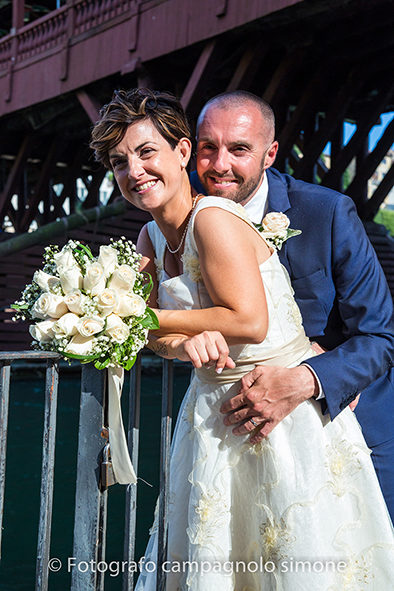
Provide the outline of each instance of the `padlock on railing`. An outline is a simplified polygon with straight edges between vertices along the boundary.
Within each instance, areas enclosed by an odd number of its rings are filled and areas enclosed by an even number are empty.
[[[100,486],[102,491],[106,490],[110,486],[116,483],[116,481],[113,470],[112,463],[110,459],[110,445],[108,441],[103,449],[102,456],[102,460],[100,470]]]

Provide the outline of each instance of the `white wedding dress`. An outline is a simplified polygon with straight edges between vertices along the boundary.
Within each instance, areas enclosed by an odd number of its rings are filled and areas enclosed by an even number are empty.
[[[168,544],[167,591],[372,591],[388,591],[394,588],[394,558],[393,531],[366,444],[353,412],[347,408],[333,421],[322,415],[320,403],[313,400],[303,403],[280,423],[262,443],[251,447],[247,437],[236,436],[225,426],[219,409],[223,401],[238,393],[238,379],[257,364],[294,366],[314,354],[305,335],[287,274],[275,252],[260,267],[266,294],[269,317],[269,327],[266,339],[259,345],[230,346],[230,354],[237,364],[236,370],[226,370],[219,376],[211,369],[196,370],[179,412],[172,445],[170,480]],[[197,212],[206,207],[221,207],[242,218],[255,230],[242,207],[226,199],[208,197],[200,200],[190,222],[184,253],[184,274],[169,279],[163,270],[165,240],[155,223],[151,222],[148,229],[155,251],[159,282],[159,306],[168,309],[206,308],[213,305],[200,278],[197,250],[193,235],[193,224]],[[137,583],[137,591],[155,591],[156,572],[142,572]],[[157,513],[145,556],[146,561],[157,561]]]

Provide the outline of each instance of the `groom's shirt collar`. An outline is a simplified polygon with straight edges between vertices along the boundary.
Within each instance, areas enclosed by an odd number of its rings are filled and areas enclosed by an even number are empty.
[[[255,194],[244,206],[251,221],[256,224],[260,224],[263,218],[267,211],[268,207],[268,180],[266,172],[264,172],[263,180],[259,188]]]

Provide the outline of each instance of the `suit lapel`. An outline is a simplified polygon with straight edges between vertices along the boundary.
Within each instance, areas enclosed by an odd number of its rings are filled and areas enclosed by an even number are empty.
[[[285,213],[291,206],[288,196],[287,186],[285,181],[275,169],[269,169],[266,171],[268,180],[268,212],[276,211]]]

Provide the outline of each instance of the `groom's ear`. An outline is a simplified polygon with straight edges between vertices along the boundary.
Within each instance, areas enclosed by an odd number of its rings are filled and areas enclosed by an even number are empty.
[[[272,166],[276,158],[277,153],[279,145],[277,141],[273,141],[271,145],[268,149],[265,156],[264,161],[264,170]]]
[[[176,148],[178,150],[180,157],[181,165],[184,169],[186,167],[189,161],[191,154],[192,146],[191,141],[187,138],[185,137],[180,139]]]

